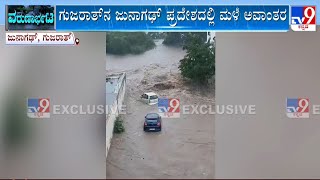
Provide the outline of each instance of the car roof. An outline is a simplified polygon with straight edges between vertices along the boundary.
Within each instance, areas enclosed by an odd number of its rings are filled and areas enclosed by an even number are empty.
[[[157,95],[157,94],[153,92],[149,92],[144,94],[147,94],[145,95],[152,96]]]
[[[147,119],[155,119],[159,118],[159,114],[155,113],[148,113],[146,116]]]

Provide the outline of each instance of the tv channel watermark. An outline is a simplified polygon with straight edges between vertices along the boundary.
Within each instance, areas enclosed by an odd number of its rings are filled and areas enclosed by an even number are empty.
[[[291,9],[291,29],[294,31],[316,31],[316,6],[292,6]]]
[[[235,114],[242,115],[255,115],[256,113],[256,106],[254,105],[225,105],[203,104],[195,104],[189,105],[187,104],[181,105],[180,100],[179,98],[159,98],[158,101],[158,111],[160,116],[166,118],[179,118],[180,114],[189,115],[193,114],[197,115],[206,114],[218,114],[237,115]]]
[[[27,113],[28,117],[33,118],[50,118],[50,99],[48,98],[28,98],[27,103],[28,110]]]
[[[27,115],[31,118],[50,118],[50,112],[54,115],[69,115],[67,114],[78,115],[107,114],[116,114],[114,115],[126,114],[126,105],[116,105],[118,106],[110,105],[78,105],[74,104],[70,105],[62,105],[56,104],[52,105],[49,98],[28,98],[27,104],[28,110]],[[255,105],[225,105],[203,104],[195,104],[189,105],[187,104],[181,105],[179,98],[158,98],[158,109],[160,117],[169,118],[180,118],[181,114],[187,115],[212,114],[246,114],[250,115],[252,114],[256,114],[255,109],[256,111]]]
[[[118,106],[110,105],[78,105],[74,104],[70,105],[51,104],[50,99],[51,98],[28,98],[27,103],[27,109],[28,107],[27,116],[30,118],[51,118],[50,113],[52,113],[52,115],[78,115],[107,114],[113,114],[117,115],[122,114],[126,114],[126,106],[124,105],[116,105]]]
[[[310,99],[308,98],[287,98],[286,103],[286,113],[288,118],[309,118],[310,116],[310,114],[319,115],[320,113],[320,105],[310,105]],[[312,106],[312,110],[311,108]]]
[[[180,100],[177,98],[159,98],[158,101],[158,108],[159,114],[161,117],[172,118],[180,118]]]

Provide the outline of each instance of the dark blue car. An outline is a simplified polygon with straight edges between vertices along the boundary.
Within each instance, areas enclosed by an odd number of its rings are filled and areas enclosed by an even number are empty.
[[[155,113],[149,113],[145,116],[144,127],[143,125],[144,131],[161,131],[162,126],[162,122],[161,117],[159,114]]]

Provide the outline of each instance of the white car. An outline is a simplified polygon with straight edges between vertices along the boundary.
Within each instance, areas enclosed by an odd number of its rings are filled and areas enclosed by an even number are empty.
[[[141,100],[147,104],[150,105],[158,104],[158,95],[156,93],[152,92],[147,92],[149,93],[143,93],[145,94],[141,95]]]

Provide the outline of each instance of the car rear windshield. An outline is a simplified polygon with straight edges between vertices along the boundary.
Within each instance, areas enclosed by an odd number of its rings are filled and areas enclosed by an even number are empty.
[[[156,123],[158,121],[155,119],[150,119],[152,120],[148,119],[147,122],[150,123]]]
[[[150,120],[154,120],[158,119],[159,115],[158,117],[158,114],[147,114],[146,117],[146,119]]]
[[[154,95],[150,96],[150,99],[157,99],[159,97],[157,95]]]

